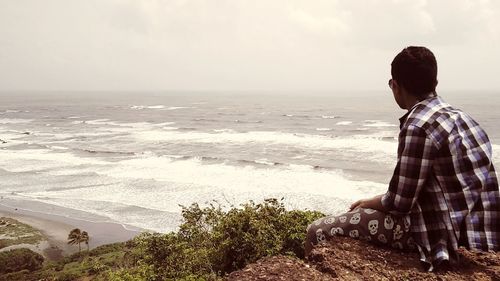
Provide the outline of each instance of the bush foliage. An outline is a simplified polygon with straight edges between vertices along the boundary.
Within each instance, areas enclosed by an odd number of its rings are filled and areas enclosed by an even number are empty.
[[[23,249],[0,253],[0,280],[72,280],[91,275],[93,281],[172,280],[190,281],[201,280],[221,280],[227,274],[263,257],[280,254],[304,258],[304,243],[307,224],[325,215],[314,211],[286,210],[282,201],[275,199],[268,199],[258,204],[251,201],[238,207],[231,206],[228,210],[219,204],[211,204],[204,208],[195,203],[188,207],[181,206],[183,221],[178,231],[165,234],[155,233],[144,233],[127,242],[104,245],[91,250],[74,254],[56,262],[47,262],[42,270],[30,272],[41,267],[44,258],[29,250]]]
[[[1,252],[0,253],[0,274],[15,272],[23,270],[33,271],[41,268],[43,263],[44,259],[41,255],[28,249],[24,248],[19,248],[21,249],[17,249]]]
[[[131,242],[133,251],[129,256],[134,261],[150,266],[149,277],[140,279],[163,280],[216,280],[228,273],[241,268],[263,257],[280,254],[296,256],[300,258],[304,257],[304,243],[307,225],[318,218],[324,216],[321,212],[310,211],[286,210],[283,203],[275,199],[267,199],[263,203],[257,204],[251,201],[238,208],[232,208],[228,211],[224,211],[220,205],[216,206],[212,204],[207,207],[202,208],[197,204],[182,208],[183,221],[178,232],[165,234],[153,233],[143,234],[137,237]]]

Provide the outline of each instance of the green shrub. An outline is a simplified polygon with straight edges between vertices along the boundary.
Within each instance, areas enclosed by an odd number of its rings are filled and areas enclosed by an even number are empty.
[[[156,280],[156,276],[149,265],[145,265],[140,263],[140,264],[134,267],[130,268],[123,268],[115,270],[107,270],[104,274],[100,275],[95,278],[96,281],[149,281]]]
[[[26,270],[33,271],[41,268],[43,263],[44,259],[41,255],[28,249],[24,248],[15,249],[8,251],[0,252],[0,274],[9,273],[19,271],[26,269]]]
[[[163,234],[154,233],[156,234],[143,234],[135,239],[138,248],[142,249],[143,254],[142,258],[145,263],[151,265],[154,273],[157,276],[174,279],[179,279],[197,273],[206,274],[215,276],[215,273],[212,274],[212,264],[209,258],[207,247],[196,247],[191,244],[175,233]]]
[[[9,273],[13,270],[34,269],[40,268],[43,258],[37,254],[26,249],[19,249],[12,255],[12,251],[0,253],[0,280],[74,280],[80,277],[92,275],[93,280],[128,281],[142,280],[146,281],[167,280],[196,281],[195,280],[219,281],[228,273],[241,268],[263,257],[281,254],[304,258],[304,243],[307,225],[324,215],[318,212],[308,211],[286,210],[282,201],[274,199],[268,199],[258,205],[251,201],[238,207],[231,206],[228,210],[223,206],[216,204],[211,204],[206,207],[201,207],[197,204],[182,208],[183,221],[178,231],[166,234],[152,233],[144,233],[125,243],[118,243],[101,246],[89,251],[84,251],[69,256],[58,262],[48,262],[42,271],[30,272],[26,270]]]
[[[262,257],[280,254],[291,255],[303,258],[304,254],[304,243],[307,225],[319,217],[324,215],[317,212],[301,211],[286,211],[283,204],[274,199],[270,199],[261,204],[255,204],[251,202],[243,205],[243,209],[232,209],[223,216],[217,224],[213,227],[212,236],[217,249],[212,258],[217,266],[217,270],[226,273],[242,268],[247,264],[254,262]]]
[[[30,271],[25,269],[26,270],[23,270],[11,273],[4,274],[0,274],[0,281],[11,281],[18,280],[23,281],[34,280],[36,279],[31,278],[30,274],[31,272]]]
[[[92,256],[99,256],[110,253],[115,252],[121,252],[124,250],[126,243],[122,242],[116,242],[118,243],[114,243],[100,246],[88,251],[85,250],[80,252],[77,252],[68,256],[64,257],[63,262],[64,263],[69,263],[74,262],[81,261],[87,257]]]
[[[318,212],[308,211],[288,211],[284,208],[284,204],[275,199],[268,199],[258,205],[252,202],[241,205],[241,208],[233,208],[228,211],[223,211],[221,205],[200,208],[198,204],[193,204],[189,207],[182,207],[182,215],[184,220],[177,233],[161,234],[144,234],[137,237],[133,240],[131,257],[135,260],[141,260],[151,265],[157,280],[173,279],[198,280],[214,280],[228,273],[241,268],[263,257],[282,254],[304,258],[304,243],[307,225],[316,219],[325,215]]]
[[[52,280],[59,281],[73,281],[81,277],[82,275],[81,273],[75,272],[60,272],[53,278],[52,279]]]
[[[97,274],[106,270],[107,268],[108,270],[108,266],[105,266],[107,265],[101,263],[101,262],[97,260],[93,260],[91,261],[90,262],[90,267],[88,271],[91,274]]]
[[[126,243],[122,242],[117,242],[119,243],[115,243],[103,245],[97,247],[89,251],[88,254],[90,256],[98,256],[109,253],[115,252],[119,252],[124,250]]]

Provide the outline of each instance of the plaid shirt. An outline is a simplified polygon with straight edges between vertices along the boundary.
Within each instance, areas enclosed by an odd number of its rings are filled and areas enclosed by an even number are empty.
[[[497,177],[492,161],[492,147],[486,134],[482,129],[469,115],[452,107],[435,94],[416,104],[401,120],[398,151],[398,161],[387,192],[382,198],[382,204],[392,215],[409,215],[411,223],[410,231],[420,251],[422,261],[433,264],[438,264],[444,260],[456,260],[458,246],[482,250],[499,251],[500,235],[500,197]]]

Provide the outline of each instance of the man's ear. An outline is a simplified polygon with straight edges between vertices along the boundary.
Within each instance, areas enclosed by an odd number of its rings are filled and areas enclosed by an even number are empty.
[[[398,80],[393,80],[392,84],[393,86],[393,90],[397,92],[401,91],[400,90],[400,86],[397,81]]]

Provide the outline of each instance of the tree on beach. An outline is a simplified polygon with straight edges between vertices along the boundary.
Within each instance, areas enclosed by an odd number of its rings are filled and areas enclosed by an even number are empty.
[[[89,251],[89,238],[90,240],[88,233],[85,231],[83,231],[82,234],[82,240],[84,241],[81,241],[85,243],[87,247],[87,251]]]
[[[87,232],[85,231],[82,232],[79,228],[76,228],[72,230],[71,231],[68,236],[68,244],[73,245],[78,244],[79,250],[80,253],[81,251],[81,243],[84,242],[87,246],[87,251],[89,247],[89,236]]]

